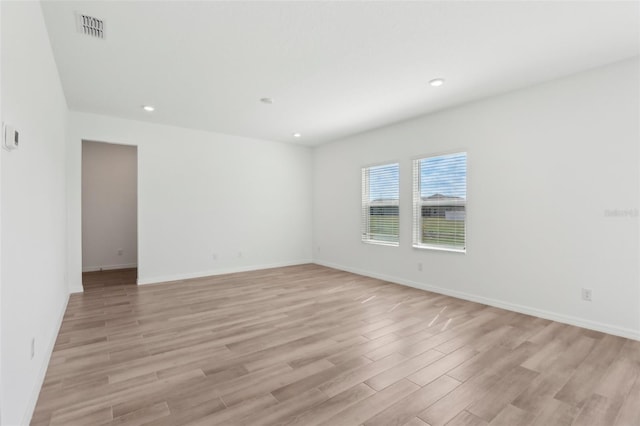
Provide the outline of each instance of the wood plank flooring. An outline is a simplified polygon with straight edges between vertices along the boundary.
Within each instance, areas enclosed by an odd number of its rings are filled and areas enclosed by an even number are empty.
[[[634,341],[368,278],[315,265],[304,265],[136,287],[134,270],[85,274],[85,294],[72,294],[34,414],[31,425],[326,425],[493,426],[610,425],[640,426],[640,342]]]

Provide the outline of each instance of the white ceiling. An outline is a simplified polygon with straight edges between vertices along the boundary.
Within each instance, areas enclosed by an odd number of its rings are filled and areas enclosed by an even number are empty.
[[[69,107],[75,110],[257,138],[314,145],[473,100],[541,82],[640,54],[640,2],[595,2],[479,2],[445,1],[415,2],[316,2],[44,1],[43,10]],[[95,39],[76,33],[75,11],[105,20],[106,40]],[[433,88],[427,82],[437,77],[446,78],[445,86]],[[143,104],[153,104],[157,110],[150,114],[141,110]],[[271,106],[258,102],[263,96],[275,99]],[[304,134],[299,140],[292,137],[294,131]]]

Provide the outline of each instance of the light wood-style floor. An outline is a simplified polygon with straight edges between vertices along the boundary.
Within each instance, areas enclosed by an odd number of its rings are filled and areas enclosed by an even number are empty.
[[[86,276],[86,293],[72,295],[31,424],[35,425],[307,425],[432,425],[540,425],[640,426],[640,342],[633,341],[314,265],[305,265],[146,286],[127,285],[136,272],[104,272]]]
[[[112,270],[96,272],[84,272],[82,278],[83,284],[83,288],[85,291],[98,289],[106,287],[110,287],[128,285],[136,285],[137,279],[137,268],[128,268],[124,269]]]

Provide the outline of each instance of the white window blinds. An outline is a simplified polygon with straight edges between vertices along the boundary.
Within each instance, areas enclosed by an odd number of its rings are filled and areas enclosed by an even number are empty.
[[[413,172],[414,176],[413,190],[414,208],[413,220],[414,238],[414,247],[446,249],[458,251],[466,251],[467,153],[456,153],[447,155],[435,156],[414,160]]]
[[[399,239],[399,165],[396,163],[362,168],[362,241],[366,242],[393,245],[398,245]]]

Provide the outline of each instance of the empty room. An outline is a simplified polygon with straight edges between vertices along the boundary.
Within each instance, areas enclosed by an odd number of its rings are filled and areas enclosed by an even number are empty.
[[[0,0],[0,361],[0,425],[5,426],[183,425],[468,426],[640,426],[640,1],[14,1]]]

